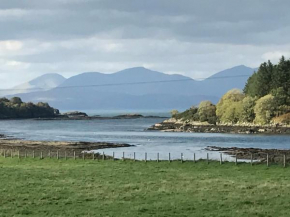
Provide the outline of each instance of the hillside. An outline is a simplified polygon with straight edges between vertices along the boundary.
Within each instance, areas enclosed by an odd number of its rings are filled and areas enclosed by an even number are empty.
[[[172,109],[177,107],[181,109],[196,105],[203,100],[210,100],[216,103],[222,94],[233,88],[243,88],[248,77],[253,73],[254,69],[243,66],[239,66],[218,73],[210,78],[202,81],[197,81],[188,77],[180,75],[170,75],[140,67],[127,69],[111,74],[104,74],[96,72],[89,72],[80,74],[67,79],[56,88],[46,91],[41,91],[30,93],[16,94],[26,101],[47,101],[53,106],[62,109],[150,109]],[[231,78],[225,78],[224,75],[231,75]],[[244,75],[240,78],[236,75]],[[215,77],[223,77],[217,79]]]
[[[2,96],[4,95],[8,95],[22,93],[26,93],[38,91],[43,91],[51,89],[56,87],[62,84],[66,79],[62,75],[55,73],[48,73],[50,74],[45,74],[34,79],[30,81],[16,86],[11,89],[14,89],[10,91],[0,92]]]

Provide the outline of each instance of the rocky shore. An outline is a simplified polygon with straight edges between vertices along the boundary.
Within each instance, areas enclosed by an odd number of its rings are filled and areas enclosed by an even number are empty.
[[[36,150],[53,150],[51,151],[60,150],[73,150],[86,151],[102,149],[109,148],[130,147],[133,145],[125,144],[114,143],[100,142],[79,142],[57,141],[32,141],[16,139],[0,139],[0,149],[24,149],[29,150],[27,149]]]
[[[222,152],[231,156],[237,156],[237,159],[249,160],[253,159],[254,161],[265,162],[267,159],[267,154],[269,158],[269,162],[282,163],[284,159],[284,154],[287,162],[290,162],[290,150],[269,149],[250,148],[246,148],[230,147],[231,148],[212,146],[208,146],[205,150],[211,151],[215,151]]]
[[[245,125],[214,125],[205,123],[195,122],[189,122],[178,120],[172,118],[159,123],[158,123],[147,129],[150,130],[156,130],[166,132],[178,132],[213,133],[225,133],[248,134],[290,134],[290,126],[281,126],[277,125],[273,126],[267,126],[249,125],[251,124]]]

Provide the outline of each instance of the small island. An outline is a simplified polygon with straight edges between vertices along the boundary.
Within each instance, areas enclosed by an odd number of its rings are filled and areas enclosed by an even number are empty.
[[[172,118],[168,119],[149,128],[148,130],[156,130],[180,132],[230,133],[257,133],[280,134],[290,134],[290,60],[286,60],[282,57],[279,63],[275,65],[269,61],[261,64],[259,68],[248,80],[243,91],[236,89],[228,91],[219,101],[216,105],[209,101],[204,101],[200,103],[198,107],[193,106],[189,109],[180,113],[176,110],[171,111]]]

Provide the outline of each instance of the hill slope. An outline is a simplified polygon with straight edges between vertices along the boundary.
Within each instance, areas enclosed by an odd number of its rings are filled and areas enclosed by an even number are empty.
[[[66,79],[62,75],[55,73],[48,73],[50,74],[45,74],[34,79],[30,81],[16,86],[12,88],[14,90],[5,91],[5,93],[2,92],[1,96],[2,95],[8,95],[22,93],[27,93],[31,92],[48,90],[56,87],[63,83]]]
[[[83,73],[72,77],[66,80],[56,88],[46,91],[21,94],[16,94],[26,101],[47,101],[53,106],[60,109],[154,109],[160,109],[187,108],[192,105],[196,105],[203,100],[210,100],[216,103],[221,96],[230,89],[235,88],[243,88],[248,77],[253,73],[254,69],[243,66],[239,66],[218,73],[211,77],[202,81],[197,81],[185,76],[179,75],[170,75],[154,71],[141,67],[127,69],[111,74],[105,74],[94,72]]]

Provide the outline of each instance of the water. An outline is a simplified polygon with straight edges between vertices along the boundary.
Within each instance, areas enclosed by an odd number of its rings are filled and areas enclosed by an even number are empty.
[[[208,146],[235,147],[275,148],[278,149],[290,149],[290,135],[252,135],[236,134],[190,133],[170,132],[144,131],[148,127],[163,120],[159,118],[147,118],[149,119],[113,120],[53,120],[49,121],[33,120],[4,120],[0,121],[0,133],[18,138],[29,140],[43,140],[66,141],[86,141],[97,142],[101,141],[106,142],[127,143],[136,146],[134,147],[113,149],[104,149],[100,151],[110,155],[115,151],[115,156],[121,158],[124,151],[126,157],[133,157],[133,152],[136,152],[136,159],[144,159],[146,151],[148,160],[157,158],[157,152],[160,159],[168,159],[168,153],[171,152],[171,159],[180,159],[182,152],[185,159],[193,159],[193,153],[196,153],[196,159],[202,158],[205,159],[207,152],[203,149]],[[211,159],[218,159],[220,154],[216,152],[208,152]],[[224,156],[224,160],[232,160],[231,156]]]

